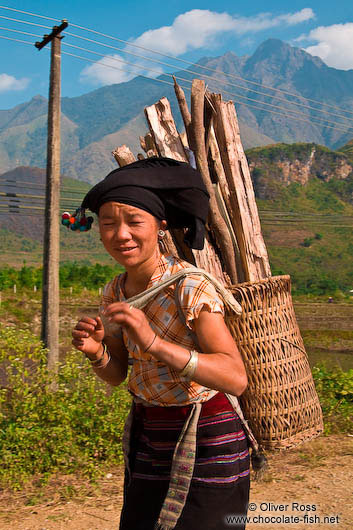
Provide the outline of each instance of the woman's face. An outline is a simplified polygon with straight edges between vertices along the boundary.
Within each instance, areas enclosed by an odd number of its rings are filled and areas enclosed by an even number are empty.
[[[104,246],[110,255],[120,264],[128,269],[139,265],[155,258],[158,253],[158,231],[160,228],[165,229],[166,221],[158,221],[154,216],[147,212],[138,208],[128,205],[115,202],[107,202],[102,205],[99,210],[99,226],[101,238]]]

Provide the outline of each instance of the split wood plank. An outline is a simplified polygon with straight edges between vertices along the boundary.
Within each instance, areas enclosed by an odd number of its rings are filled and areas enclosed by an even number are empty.
[[[158,153],[153,139],[151,133],[148,133],[144,136],[140,136],[139,138],[141,147],[145,152],[149,158],[153,156],[158,156]]]
[[[132,163],[136,161],[135,157],[129,148],[124,143],[124,145],[117,147],[112,153],[115,159],[119,165],[119,167],[122,167],[128,164]]]
[[[235,108],[232,101],[224,102],[220,94],[211,94],[210,98],[215,111],[215,131],[223,166],[230,192],[230,201],[232,206],[234,225],[241,256],[242,266],[246,281],[257,281],[271,276],[268,254],[262,234],[254,191],[246,158],[241,142],[238,123]]]
[[[169,101],[164,97],[155,104],[145,108],[145,115],[155,144],[159,155],[165,157],[174,158],[175,160],[187,162],[188,160],[179,134],[176,128]]]

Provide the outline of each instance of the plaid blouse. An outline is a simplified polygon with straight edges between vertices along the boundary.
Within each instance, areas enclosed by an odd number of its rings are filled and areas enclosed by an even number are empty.
[[[181,346],[189,350],[198,349],[192,337],[194,329],[193,322],[199,315],[203,308],[211,312],[216,312],[224,314],[224,305],[211,282],[200,275],[189,275],[179,283],[179,297],[181,308],[184,314],[190,333],[179,317],[178,310],[175,300],[175,284],[168,286],[145,306],[143,310],[154,332],[167,341]],[[133,362],[128,383],[128,389],[135,398],[139,398],[153,405],[162,406],[184,405],[194,402],[203,402],[211,398],[216,392],[193,381],[189,381],[179,375],[179,373],[155,358],[149,353],[141,352],[139,347],[129,339],[127,333],[123,330],[123,341]],[[190,264],[170,255],[161,255],[159,262],[148,284],[147,289],[183,268],[189,268]],[[106,305],[113,302],[126,300],[122,289],[125,273],[117,276],[104,287],[102,304]]]

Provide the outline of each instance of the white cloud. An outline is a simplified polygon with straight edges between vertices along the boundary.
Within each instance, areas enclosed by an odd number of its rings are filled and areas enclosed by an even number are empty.
[[[150,77],[156,77],[162,74],[163,70],[156,65],[142,60],[134,61],[128,56],[123,56],[116,54],[112,55],[108,55],[91,65],[86,67],[81,71],[80,80],[82,83],[87,82],[96,85],[109,85],[119,83],[126,82],[139,75],[147,75]],[[148,71],[147,68],[151,68],[155,71],[153,72]],[[125,61],[132,63],[128,65]]]
[[[124,69],[124,63],[122,63],[123,57],[117,54],[113,55],[108,55],[98,61],[97,62],[85,67],[80,74],[80,81],[84,83],[86,81],[90,83],[100,85],[102,84],[107,85],[125,82],[132,78],[137,74],[131,74],[128,68]]]
[[[297,12],[285,14],[274,17],[271,13],[264,13],[249,17],[232,16],[226,13],[218,13],[207,10],[194,9],[176,17],[172,25],[163,27],[153,30],[149,30],[136,39],[132,43],[176,56],[184,53],[189,50],[200,48],[210,44],[219,36],[226,32],[241,35],[261,31],[269,28],[287,25],[295,25],[314,18],[314,12],[310,7]]]
[[[346,70],[353,69],[353,49],[352,45],[353,39],[353,23],[346,23],[344,24],[337,24],[325,27],[321,26],[314,29],[306,36],[302,36],[296,41],[313,41],[317,43],[307,47],[305,50],[312,55],[320,57],[328,66]]]
[[[270,13],[264,13],[249,17],[232,16],[227,13],[219,13],[208,10],[194,9],[177,16],[171,25],[147,31],[135,39],[131,43],[170,55],[179,56],[190,50],[209,48],[217,44],[217,39],[221,38],[226,34],[243,35],[247,33],[253,33],[276,27],[290,26],[302,23],[315,17],[313,10],[309,8],[305,8],[297,12],[274,16]],[[81,82],[87,81],[94,84],[111,84],[127,81],[144,71],[116,62],[123,57],[117,55],[107,55],[106,57],[87,67],[81,72]],[[146,68],[146,75],[157,77],[163,71],[148,61],[134,60],[135,63]],[[104,64],[123,69],[122,71],[104,66]],[[148,68],[158,69],[156,73],[148,72]],[[141,50],[141,54],[146,55],[149,53]],[[127,46],[126,50],[130,51],[132,47]],[[125,60],[131,61],[128,55]]]
[[[3,74],[0,74],[0,92],[4,92],[14,90],[18,91],[23,90],[27,87],[30,81],[30,79],[26,78],[17,79],[14,77],[5,73],[1,73]]]

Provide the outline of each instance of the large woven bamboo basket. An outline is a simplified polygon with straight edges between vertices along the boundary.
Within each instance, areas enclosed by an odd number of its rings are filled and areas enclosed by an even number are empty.
[[[270,277],[265,280],[240,284],[231,288],[232,293],[242,306],[243,312],[240,317],[226,315],[227,324],[240,349],[248,373],[248,388],[241,398],[242,409],[260,445],[266,449],[283,449],[293,447],[320,434],[323,430],[322,413],[304,346],[296,319],[292,302],[290,275]]]

